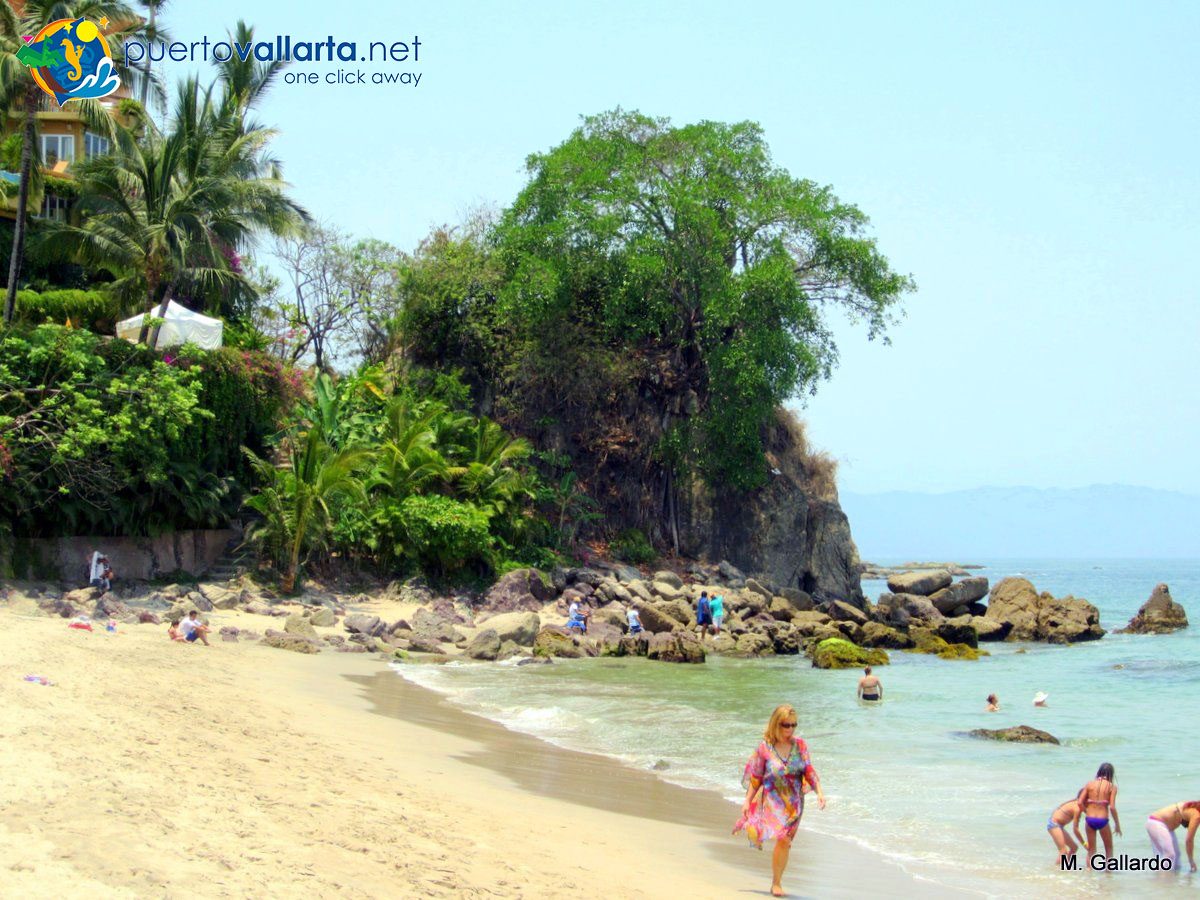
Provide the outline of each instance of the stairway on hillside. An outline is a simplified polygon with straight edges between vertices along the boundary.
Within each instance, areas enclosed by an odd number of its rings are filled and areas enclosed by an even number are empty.
[[[224,581],[235,577],[253,566],[253,554],[249,547],[243,547],[243,539],[240,535],[232,538],[227,542],[223,555],[219,557],[202,577],[209,581]]]

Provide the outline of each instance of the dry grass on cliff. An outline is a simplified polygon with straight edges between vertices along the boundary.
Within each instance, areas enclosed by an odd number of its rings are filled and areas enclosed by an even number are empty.
[[[807,437],[805,424],[790,410],[781,408],[777,413],[777,420],[771,431],[768,447],[768,455],[771,463],[783,473],[801,484],[808,495],[817,500],[836,501],[838,496],[836,483],[837,463],[833,456],[827,452],[813,449]]]

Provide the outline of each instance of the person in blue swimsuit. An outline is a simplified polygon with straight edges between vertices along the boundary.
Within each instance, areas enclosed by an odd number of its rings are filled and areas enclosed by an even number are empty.
[[[1060,867],[1066,862],[1068,857],[1074,856],[1079,846],[1084,844],[1085,840],[1078,826],[1078,817],[1079,807],[1077,799],[1073,799],[1059,805],[1051,814],[1046,825],[1046,829],[1059,852],[1058,863]],[[1071,825],[1078,842],[1077,844],[1067,832],[1067,825]]]
[[[1113,830],[1109,823],[1111,817],[1117,837],[1122,834],[1117,811],[1115,805],[1117,793],[1117,788],[1114,782],[1115,772],[1113,765],[1106,762],[1099,767],[1095,778],[1084,786],[1079,793],[1077,799],[1079,807],[1075,815],[1075,828],[1082,816],[1086,822],[1087,843],[1089,855],[1095,854],[1096,835],[1099,834],[1104,844],[1106,857],[1111,858],[1113,854]]]

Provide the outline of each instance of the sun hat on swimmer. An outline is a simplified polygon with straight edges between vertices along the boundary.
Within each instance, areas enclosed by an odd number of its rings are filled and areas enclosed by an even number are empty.
[[[1047,700],[1049,695],[1042,691],[1038,691],[1035,695],[1032,702],[1036,705],[1036,704],[1044,702]]]

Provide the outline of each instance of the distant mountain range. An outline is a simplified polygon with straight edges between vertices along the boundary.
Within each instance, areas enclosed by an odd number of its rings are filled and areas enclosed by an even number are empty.
[[[862,560],[894,558],[948,559],[961,562],[1000,557],[1023,558],[1200,558],[1200,495],[1124,485],[1095,485],[1075,489],[997,488],[987,487],[939,494],[898,491],[869,494],[843,492],[839,496]]]

